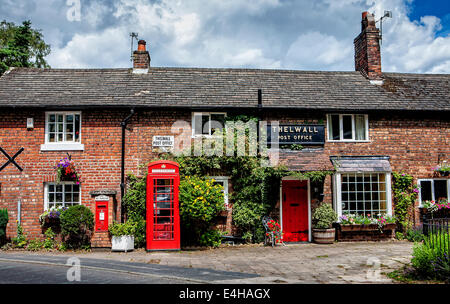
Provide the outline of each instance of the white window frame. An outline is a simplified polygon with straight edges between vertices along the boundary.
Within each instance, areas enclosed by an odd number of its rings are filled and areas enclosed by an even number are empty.
[[[51,111],[45,113],[45,139],[44,144],[41,145],[41,151],[83,151],[85,145],[81,144],[82,138],[82,115],[81,111]],[[49,115],[55,115],[70,115],[80,115],[80,126],[79,141],[75,143],[75,133],[74,136],[74,140],[72,141],[53,142],[49,142]],[[63,130],[65,133],[65,126]],[[65,124],[65,118],[64,120],[64,126]]]
[[[215,136],[211,134],[211,128],[209,125],[209,134],[195,134],[195,116],[198,115],[208,115],[209,117],[209,121],[211,121],[211,115],[224,115],[225,119],[227,117],[227,113],[225,112],[192,112],[192,122],[191,126],[192,132],[192,137],[213,137]],[[226,129],[226,127],[224,124],[223,128]],[[202,124],[202,128],[204,127]]]
[[[50,205],[49,198],[49,186],[54,184],[55,188],[58,184],[55,182],[49,182],[44,184],[44,211],[50,210],[49,209],[49,203]],[[64,186],[68,184],[72,184],[73,185],[77,183],[73,182],[62,182],[58,185],[62,185],[63,189],[63,200],[62,205],[65,206],[66,202],[64,202],[65,197]],[[82,198],[82,192],[81,183],[79,186],[79,200],[78,204],[81,204]],[[75,202],[69,202],[72,203],[77,203]]]
[[[229,179],[231,179],[227,176],[209,176],[211,177],[207,177],[212,180],[213,179],[216,181],[223,182],[224,192],[223,190],[224,196],[224,203],[226,208],[229,209]]]
[[[334,174],[334,184],[333,188],[335,193],[333,196],[333,204],[336,211],[339,217],[343,215],[342,210],[342,193],[341,189],[342,189],[341,183],[342,179],[342,174],[361,174],[366,172],[347,172],[343,173],[338,173]],[[367,172],[367,174],[385,174],[386,192],[386,214],[392,216],[392,200],[391,177],[391,172],[385,172],[380,171],[376,172]]]
[[[419,186],[420,187],[422,181],[430,181],[431,183],[431,188],[432,200],[436,202],[434,187],[434,181],[437,180],[446,180],[447,182],[447,200],[450,201],[450,179],[442,178],[427,178],[423,179],[418,179],[417,182]],[[423,206],[422,195],[421,191],[419,188],[418,200],[419,198],[419,206],[421,207]]]
[[[327,114],[327,141],[330,142],[370,142],[369,133],[369,123],[368,114],[346,114],[330,113],[332,114]],[[355,117],[357,115],[363,115],[365,120],[365,138],[367,139],[361,140],[356,140],[355,137],[356,136]],[[344,139],[343,136],[343,116],[351,116],[352,122],[352,139]],[[340,139],[339,140],[335,140],[331,138],[331,116],[334,115],[338,115],[339,117],[339,130],[340,134],[339,135]]]

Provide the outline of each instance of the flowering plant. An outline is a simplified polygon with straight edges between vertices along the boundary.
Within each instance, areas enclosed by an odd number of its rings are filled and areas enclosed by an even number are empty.
[[[444,209],[450,209],[450,201],[449,203],[447,199],[443,199],[437,202],[433,201],[425,201],[422,203],[422,207],[425,208],[426,208],[431,212],[433,213],[439,210]]]
[[[57,183],[59,183],[63,180],[68,180],[75,181],[77,185],[79,185],[81,181],[81,180],[71,159],[67,157],[63,159],[59,161],[59,162],[55,168],[57,171]]]
[[[62,207],[53,207],[43,213],[38,217],[42,227],[45,223],[45,219],[47,218],[52,219],[59,219],[62,212],[68,209],[66,208],[68,207],[64,207],[60,206]]]
[[[396,222],[396,221],[395,217],[384,214],[377,214],[376,216],[372,216],[372,214],[363,215],[357,214],[343,214],[339,219],[341,224],[346,225],[354,225],[352,224],[361,225],[377,225],[379,229],[381,229],[387,224],[391,224]]]
[[[267,226],[270,232],[265,233],[268,237],[271,231],[273,233],[275,240],[276,243],[281,243],[282,241],[282,236],[281,227],[279,223],[272,219],[267,224]]]

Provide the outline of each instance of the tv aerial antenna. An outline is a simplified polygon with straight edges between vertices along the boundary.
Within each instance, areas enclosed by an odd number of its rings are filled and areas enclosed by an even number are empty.
[[[386,18],[392,18],[392,11],[388,11],[386,10],[385,9],[384,14],[378,21],[375,22],[380,22],[380,44],[382,44],[382,27],[383,19]]]
[[[138,40],[138,33],[134,32],[132,32],[130,33],[131,45],[131,52],[130,61],[133,61],[133,56],[134,42],[134,38],[137,42]]]

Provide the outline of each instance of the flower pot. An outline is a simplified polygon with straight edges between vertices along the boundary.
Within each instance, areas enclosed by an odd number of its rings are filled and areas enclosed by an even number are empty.
[[[439,172],[441,176],[449,176],[450,172],[450,171],[437,171]]]
[[[334,243],[335,239],[335,228],[330,228],[332,229],[313,229],[312,233],[314,242],[320,244],[330,244]]]
[[[134,250],[134,236],[129,235],[125,235],[123,236],[113,236],[112,239],[112,246],[111,250],[114,251],[119,251],[126,252]]]

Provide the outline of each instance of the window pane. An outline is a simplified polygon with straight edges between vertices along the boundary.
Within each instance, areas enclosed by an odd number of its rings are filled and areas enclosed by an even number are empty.
[[[210,127],[209,123],[210,117],[208,114],[203,114],[202,117],[202,132],[201,134],[205,135],[209,135],[210,133]]]
[[[329,138],[333,140],[339,140],[340,138],[340,132],[339,115],[330,115],[330,125],[329,123],[330,133]]]
[[[356,131],[355,138],[357,140],[366,140],[366,130],[365,115],[355,115],[355,133]]]
[[[223,114],[211,114],[211,134],[213,134],[217,131],[219,131],[223,129],[225,122],[225,115]]]
[[[199,114],[195,114],[194,117],[194,134],[197,135],[201,135],[202,133],[202,116]]]
[[[343,139],[352,139],[352,116],[350,115],[344,115],[343,118]]]
[[[80,134],[80,115],[75,115],[75,141],[78,142],[79,142]]]
[[[55,122],[56,120],[55,116],[56,115],[52,114],[50,115],[49,116],[49,122]]]
[[[62,123],[64,121],[63,116],[62,114],[58,115],[57,116],[57,121]]]
[[[379,213],[386,213],[386,191],[378,191],[379,187],[381,189],[386,189],[384,174],[350,174],[342,174],[342,180],[347,182],[341,183],[341,200],[343,213],[354,213],[367,216],[367,214],[375,215]],[[382,179],[382,183],[378,181]],[[378,190],[374,190],[375,187]]]
[[[435,200],[439,202],[440,201],[444,199],[447,199],[447,180],[434,180],[434,188]]]
[[[422,203],[424,201],[431,201],[432,199],[432,188],[431,181],[421,181],[420,184],[420,189]]]

